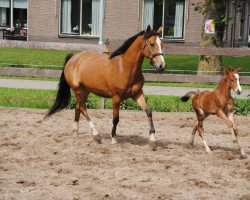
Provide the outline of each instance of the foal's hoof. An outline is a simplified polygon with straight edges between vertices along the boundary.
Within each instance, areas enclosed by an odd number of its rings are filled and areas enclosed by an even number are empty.
[[[101,139],[100,135],[92,135],[94,141],[100,144],[101,143]]]
[[[188,149],[192,149],[193,148],[193,144],[188,143],[187,146]]]
[[[157,142],[155,141],[151,141],[150,139],[149,144],[149,146],[151,150],[156,150],[157,146]]]
[[[243,149],[241,149],[241,156],[243,159],[247,159],[247,155]]]

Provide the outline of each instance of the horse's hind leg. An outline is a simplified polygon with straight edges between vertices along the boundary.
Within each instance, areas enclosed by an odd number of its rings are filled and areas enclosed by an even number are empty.
[[[154,150],[155,148],[156,150],[157,146],[155,135],[155,131],[153,123],[152,115],[152,111],[149,108],[145,100],[143,93],[141,93],[141,94],[134,98],[134,99],[144,111],[145,111],[149,121],[149,135],[150,133],[149,144],[150,148]]]
[[[84,89],[84,88],[80,86],[79,88],[75,89],[74,90],[76,98],[76,102],[75,117],[75,121],[78,125],[79,121],[80,113],[82,113],[88,122],[90,127],[92,131],[92,135],[94,140],[99,143],[101,143],[101,138],[99,134],[95,128],[94,124],[93,123],[89,117],[88,114],[86,107],[86,103],[89,93],[90,92]]]
[[[190,140],[188,146],[189,148],[193,147],[195,134],[197,130],[198,124],[198,120],[196,120],[193,126],[193,127]]]
[[[117,142],[116,137],[116,131],[117,125],[119,122],[119,112],[120,104],[121,100],[119,96],[114,96],[112,97],[113,111],[113,125],[111,135],[111,141],[112,139],[111,143],[114,144],[118,143]]]
[[[80,114],[80,110],[76,107],[78,107],[76,102],[75,112],[75,116],[74,123],[72,126],[72,130],[76,132],[78,135],[79,128],[79,124]]]

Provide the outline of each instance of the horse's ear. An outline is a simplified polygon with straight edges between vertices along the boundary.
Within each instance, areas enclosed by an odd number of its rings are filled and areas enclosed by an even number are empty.
[[[149,25],[148,24],[146,32],[149,33],[151,30],[151,26]]]
[[[161,34],[163,32],[163,28],[161,27],[159,27],[159,29],[157,31],[158,34]]]
[[[236,70],[237,74],[241,69],[241,67],[240,67]]]

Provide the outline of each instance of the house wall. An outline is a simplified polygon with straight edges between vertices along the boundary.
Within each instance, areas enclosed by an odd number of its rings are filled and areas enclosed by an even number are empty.
[[[64,43],[71,42],[87,44],[97,44],[99,40],[98,38],[87,38],[76,36],[59,36],[60,21],[60,4],[61,0],[28,0],[28,37],[29,41],[41,41],[62,42]],[[142,30],[142,21],[144,0],[105,0],[105,5],[103,31],[103,38],[104,42],[108,38],[111,44],[119,45],[126,39]],[[185,2],[184,27],[184,40],[172,40],[174,41],[164,40],[168,46],[199,46],[201,37],[201,33],[203,20],[203,16],[194,10],[194,4],[200,2],[200,0],[186,0]],[[246,41],[248,33],[248,17],[250,0],[245,0],[245,6],[246,8],[245,13],[244,36],[243,40]],[[231,20],[225,34],[226,46],[230,46],[232,31],[233,20]],[[234,41],[237,46],[239,42],[240,18],[240,13],[238,13],[236,17],[236,28]],[[229,16],[233,16],[233,11],[232,0],[229,0],[228,11]]]
[[[108,39],[111,43],[120,44],[126,39],[142,30],[143,0],[106,0],[105,3],[103,36],[104,40]],[[91,39],[87,39],[76,37],[67,36],[65,37],[59,37],[60,0],[33,0],[29,2],[28,14],[29,36],[29,41],[42,41],[65,42],[90,43],[98,43],[98,38]],[[185,36],[184,41],[179,43],[175,41],[168,44],[171,45],[185,45],[198,46],[200,39],[201,25],[200,14],[194,11],[192,4],[193,3],[199,2],[199,0],[186,0],[185,19],[185,30],[184,32]]]
[[[199,0],[186,0],[185,20],[185,21],[185,33],[184,31],[185,39],[184,37],[185,46],[199,46],[201,38],[201,34],[202,28],[203,18],[202,14],[199,13],[193,10],[195,6],[191,4],[195,4],[201,1]]]
[[[141,18],[142,1],[140,0],[125,0],[127,1],[121,0],[106,0],[105,10],[104,29],[104,39],[107,38],[112,41],[117,41],[126,39],[131,36],[135,35],[137,33],[142,30],[142,16]]]
[[[35,40],[36,41],[56,41],[58,40],[59,20],[59,0],[31,0],[29,1],[28,2],[28,32],[29,40],[31,41]]]

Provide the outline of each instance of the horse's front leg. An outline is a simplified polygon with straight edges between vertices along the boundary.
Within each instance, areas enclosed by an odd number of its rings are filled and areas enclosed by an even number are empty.
[[[116,129],[117,125],[119,122],[119,111],[121,99],[119,96],[114,96],[112,97],[113,111],[113,126],[111,134],[111,142],[112,144],[116,144],[117,143],[116,136]]]
[[[149,135],[150,133],[149,144],[150,148],[153,150],[157,148],[157,145],[155,135],[155,131],[153,123],[152,115],[152,111],[149,108],[145,100],[143,93],[141,91],[141,93],[134,98],[133,98],[146,113],[147,116],[149,121]]]

